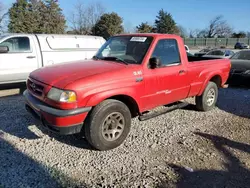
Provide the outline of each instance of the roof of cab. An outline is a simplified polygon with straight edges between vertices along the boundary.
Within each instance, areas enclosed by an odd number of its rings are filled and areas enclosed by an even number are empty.
[[[179,38],[179,37],[181,38],[179,35],[171,34],[154,33],[131,33],[127,34],[119,34],[114,36],[146,36],[150,37],[148,36],[157,37],[175,37]]]
[[[77,37],[75,38],[79,37],[98,38],[104,38],[100,36],[86,35],[80,35],[64,34],[36,34],[20,33],[3,33],[5,34],[1,34],[0,37],[18,36],[24,35],[29,36],[33,36],[35,35],[43,37],[53,36],[57,37],[55,36],[62,37]]]

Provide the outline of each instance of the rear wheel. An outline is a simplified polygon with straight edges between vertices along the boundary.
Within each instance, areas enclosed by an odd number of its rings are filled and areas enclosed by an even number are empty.
[[[95,107],[86,120],[84,125],[86,138],[91,145],[95,148],[99,150],[109,150],[117,147],[123,143],[127,136],[130,130],[131,124],[131,116],[130,111],[127,106],[123,103],[116,100],[110,99],[106,100]]]
[[[196,108],[201,111],[207,111],[212,110],[215,106],[217,102],[218,96],[218,89],[217,85],[213,82],[209,82],[202,95],[200,96],[196,96],[196,100],[195,98],[196,104]]]

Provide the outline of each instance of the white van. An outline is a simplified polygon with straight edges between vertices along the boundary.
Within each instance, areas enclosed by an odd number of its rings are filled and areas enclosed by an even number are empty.
[[[0,35],[0,85],[3,84],[25,82],[30,72],[36,69],[46,66],[59,63],[66,62],[89,59],[93,57],[100,47],[106,42],[104,38],[96,36],[76,35],[47,35],[43,34],[39,35],[31,34],[6,34],[4,35]]]

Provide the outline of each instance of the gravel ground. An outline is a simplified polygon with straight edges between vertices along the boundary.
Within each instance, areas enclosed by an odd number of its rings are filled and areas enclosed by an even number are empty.
[[[209,112],[204,113],[195,111],[192,104],[193,100],[188,100],[191,104],[187,108],[175,111],[144,122],[134,119],[130,134],[123,145],[113,150],[102,152],[92,150],[84,139],[77,139],[73,136],[60,137],[42,129],[38,129],[35,125],[33,118],[25,111],[23,97],[19,95],[5,96],[6,92],[0,90],[0,138],[0,187],[12,188],[17,187],[40,187],[52,188],[61,187],[187,187],[225,187],[229,188],[250,187],[250,119],[250,90],[229,88],[221,90],[217,108]]]

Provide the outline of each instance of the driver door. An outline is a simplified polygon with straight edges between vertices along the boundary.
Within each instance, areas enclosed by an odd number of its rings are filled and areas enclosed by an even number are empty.
[[[149,69],[145,70],[145,76],[144,74],[145,82],[145,94],[147,94],[143,97],[143,101],[146,109],[150,109],[159,106],[165,105],[174,102],[178,101],[187,97],[190,89],[190,84],[189,82],[187,68],[183,63],[180,57],[178,45],[176,39],[163,39],[159,40],[151,57],[156,57],[161,61],[161,66],[157,68],[153,69]]]

